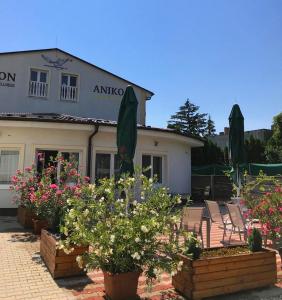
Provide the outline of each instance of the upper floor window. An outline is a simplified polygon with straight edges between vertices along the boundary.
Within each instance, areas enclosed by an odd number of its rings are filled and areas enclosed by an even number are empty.
[[[30,72],[29,91],[29,96],[40,97],[47,97],[48,93],[48,71],[39,70],[35,69],[31,69]]]
[[[78,100],[78,78],[76,75],[66,74],[62,74],[61,81],[60,98],[61,100],[76,101]]]

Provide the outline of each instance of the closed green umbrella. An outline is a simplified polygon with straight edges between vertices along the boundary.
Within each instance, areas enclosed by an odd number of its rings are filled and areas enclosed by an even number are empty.
[[[132,86],[128,86],[126,89],[121,102],[118,119],[117,130],[117,141],[118,155],[120,159],[121,163],[120,168],[120,173],[128,173],[132,176],[134,172],[133,158],[134,158],[135,151],[137,139],[137,112],[138,102],[134,90]]]
[[[244,137],[244,118],[241,112],[239,105],[235,104],[232,108],[229,118],[229,157],[231,161],[235,173],[233,177],[235,183],[238,187],[238,192],[237,196],[238,196],[241,183],[240,178],[239,165],[245,162],[245,158]]]

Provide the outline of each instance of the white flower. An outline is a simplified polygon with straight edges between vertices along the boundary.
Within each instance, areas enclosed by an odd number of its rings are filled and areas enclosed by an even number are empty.
[[[149,231],[147,227],[143,225],[141,227],[141,231],[145,233],[148,233]]]
[[[125,201],[121,198],[116,200],[118,201],[116,202],[122,203]]]
[[[69,213],[69,217],[73,219],[75,216],[75,211],[72,207],[72,209],[70,209]]]
[[[159,271],[156,267],[155,269],[154,267],[153,272],[155,275],[158,275]]]
[[[183,262],[184,261],[179,261],[177,268],[178,271],[181,271],[182,270]]]
[[[172,276],[176,275],[176,271],[172,271],[171,273],[171,277]]]
[[[131,203],[135,206],[137,205],[137,201],[135,200]]]
[[[109,251],[110,254],[113,254],[113,250],[112,247]]]
[[[86,208],[84,212],[83,211],[83,215],[86,217],[89,213],[89,210]]]
[[[105,191],[107,193],[111,193],[111,190],[108,188],[106,188]]]
[[[131,258],[138,260],[140,260],[141,257],[138,252],[136,252],[130,256],[133,257]]]
[[[113,243],[114,243],[115,239],[115,235],[111,235],[110,238],[110,242]]]
[[[153,183],[153,179],[151,177],[149,180],[149,183]]]
[[[138,243],[142,240],[138,237],[136,237],[135,240],[136,243]]]
[[[101,197],[99,201],[101,204],[103,202],[105,198],[103,197]]]
[[[67,204],[71,205],[69,204],[71,204],[71,199],[67,199]]]
[[[83,268],[83,260],[81,256],[77,256],[76,258],[76,262],[77,262],[79,267],[82,268]]]

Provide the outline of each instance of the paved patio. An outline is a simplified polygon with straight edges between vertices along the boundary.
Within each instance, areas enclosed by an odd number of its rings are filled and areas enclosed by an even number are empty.
[[[0,217],[0,299],[10,300],[51,299],[62,300],[66,299],[87,300],[104,300],[104,293],[103,276],[102,272],[91,272],[87,276],[65,279],[53,280],[42,261],[39,254],[39,239],[30,232],[25,230],[16,222],[15,218],[9,217]],[[171,286],[171,279],[169,275],[163,274],[160,281],[154,283],[151,291],[147,291],[144,276],[140,278],[138,289],[138,293],[141,299],[156,300],[183,300],[184,298],[177,294]],[[280,267],[281,263],[280,258],[277,254],[278,270],[278,283],[273,287],[225,296],[209,298],[211,300],[282,300],[282,273]],[[211,239],[211,245],[212,247],[221,245],[222,232],[216,226],[212,226]],[[235,243],[239,242],[239,237],[235,234],[231,242]]]

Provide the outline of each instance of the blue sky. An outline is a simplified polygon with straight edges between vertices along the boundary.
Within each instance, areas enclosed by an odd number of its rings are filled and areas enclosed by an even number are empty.
[[[155,92],[155,96],[147,104],[147,124],[160,127],[165,127],[169,118],[188,97],[194,103],[200,106],[200,111],[210,113],[219,132],[228,124],[227,119],[233,104],[238,102],[245,117],[245,129],[270,128],[273,116],[282,111],[282,0],[220,0],[170,1],[162,0],[76,1],[68,0],[30,1],[0,0],[0,17],[1,23],[0,52],[54,47],[58,47],[82,58]]]

